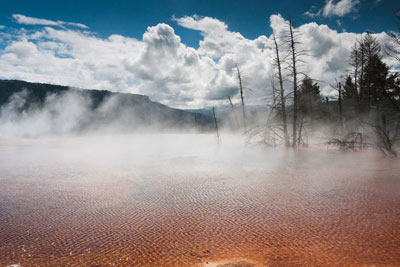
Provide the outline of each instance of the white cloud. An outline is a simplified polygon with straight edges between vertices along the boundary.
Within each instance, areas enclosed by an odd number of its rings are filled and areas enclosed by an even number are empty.
[[[327,0],[324,7],[323,7],[317,11],[315,11],[316,7],[314,6],[308,11],[303,14],[305,15],[312,18],[320,16],[329,17],[337,16],[338,17],[342,17],[356,11],[357,7],[360,2],[359,0],[340,0],[334,4],[334,0]]]
[[[322,11],[320,8],[319,11],[317,7],[313,5],[309,10],[302,14],[311,18],[314,18],[320,16]]]
[[[243,74],[246,102],[264,104],[262,99],[269,87],[269,79],[275,68],[273,64],[274,52],[271,37],[262,35],[253,40],[243,37],[240,33],[230,31],[225,23],[214,18],[194,16],[173,19],[180,25],[187,28],[200,31],[202,38],[197,49],[185,45],[170,25],[163,23],[148,27],[141,40],[118,35],[113,35],[103,39],[90,32],[64,28],[44,27],[34,30],[21,30],[5,41],[6,48],[0,51],[0,74],[2,78],[19,79],[35,82],[46,82],[84,88],[106,89],[114,91],[137,93],[148,95],[151,99],[174,107],[187,108],[196,108],[226,103],[226,98],[235,94],[238,90],[236,73],[234,69],[235,64],[239,65]],[[295,29],[301,35],[302,47],[298,48],[309,50],[309,56],[303,58],[307,63],[300,67],[301,71],[309,74],[312,78],[332,83],[342,75],[346,74],[350,67],[347,61],[351,47],[360,35],[352,33],[339,33],[325,25],[314,23],[307,23]],[[279,15],[272,15],[270,19],[270,25],[278,35],[283,35],[287,27],[287,22]],[[335,92],[325,83],[321,84],[323,93],[330,95]],[[374,35],[382,41],[386,35],[383,33]]]
[[[313,12],[309,10],[310,11],[306,11],[306,12],[302,14],[311,18],[314,18],[320,15],[321,12],[320,11],[313,13]]]
[[[333,0],[332,0],[327,1],[327,2],[323,8],[323,10],[322,14],[327,17],[331,16],[335,16],[342,17],[352,12],[359,3],[359,0],[341,0],[336,3],[337,4],[333,3]]]
[[[217,19],[208,17],[200,17],[195,15],[193,16],[188,16],[180,18],[173,18],[179,25],[186,28],[200,31],[204,39],[200,41],[200,47],[199,52],[206,55],[216,58],[218,58],[227,53],[234,53],[234,51],[236,44],[241,43],[246,40],[241,34],[229,31],[227,25],[223,22]]]
[[[4,25],[0,25],[0,30],[3,29],[5,29],[5,26]]]
[[[29,17],[19,14],[13,14],[13,18],[15,19],[17,23],[21,24],[32,25],[38,25],[57,26],[61,26],[59,27],[68,26],[72,26],[80,28],[86,29],[89,27],[85,25],[80,23],[69,22],[59,21],[55,21],[44,19]]]

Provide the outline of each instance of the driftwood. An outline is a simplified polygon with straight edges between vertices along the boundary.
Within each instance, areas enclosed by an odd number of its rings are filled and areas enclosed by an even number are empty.
[[[244,133],[247,137],[246,143],[254,145],[263,145],[273,147],[285,144],[285,139],[282,127],[280,123],[274,122],[273,115],[276,108],[275,106],[272,106],[266,122],[264,125],[258,125],[249,129]]]
[[[334,145],[339,147],[340,149],[345,150],[351,150],[356,151],[361,150],[371,145],[364,142],[362,133],[358,132],[353,132],[347,134],[341,138],[330,138],[326,144],[329,145]]]
[[[397,152],[393,149],[393,142],[390,138],[389,135],[385,129],[379,125],[375,126],[375,132],[378,138],[376,145],[385,155],[397,156]]]
[[[375,131],[377,135],[377,139],[374,143],[370,143],[366,142],[366,138],[363,137],[362,133],[358,132],[353,132],[348,134],[341,138],[330,138],[326,144],[329,145],[333,145],[338,147],[342,150],[346,150],[359,151],[369,147],[374,148],[380,150],[384,154],[388,156],[397,156],[397,152],[393,148],[392,143],[385,131],[383,131],[380,127],[376,126]]]

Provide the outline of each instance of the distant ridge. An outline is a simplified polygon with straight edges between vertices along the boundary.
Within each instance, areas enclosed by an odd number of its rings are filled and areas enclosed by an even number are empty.
[[[12,101],[12,96],[24,93],[25,103],[20,109],[20,111],[29,112],[34,109],[43,109],[49,100],[49,95],[53,99],[61,98],[70,92],[86,100],[90,114],[80,122],[80,130],[87,128],[95,128],[100,125],[114,124],[118,124],[125,130],[133,130],[138,127],[151,127],[159,129],[173,128],[178,129],[191,129],[196,128],[202,130],[207,130],[212,128],[213,122],[211,116],[204,114],[172,108],[167,106],[150,100],[148,96],[128,93],[118,93],[105,90],[77,89],[66,86],[38,83],[34,83],[18,80],[0,80],[0,109]],[[105,112],[105,105],[107,108]]]

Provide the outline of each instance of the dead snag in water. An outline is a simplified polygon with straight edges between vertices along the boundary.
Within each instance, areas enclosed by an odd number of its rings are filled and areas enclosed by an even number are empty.
[[[276,57],[275,59],[278,71],[278,77],[280,88],[280,98],[281,110],[283,129],[284,138],[285,142],[285,146],[288,147],[290,146],[290,142],[287,127],[286,103],[286,98],[283,86],[282,70],[281,65],[281,61],[279,53],[279,48],[275,37],[275,33],[273,31],[273,41],[274,39]]]
[[[293,148],[297,147],[298,143],[298,138],[299,120],[298,122],[299,114],[299,99],[298,92],[299,94],[298,75],[303,73],[299,72],[299,68],[303,62],[301,59],[302,56],[307,55],[307,50],[300,50],[298,46],[302,43],[299,41],[299,35],[298,31],[293,28],[292,20],[289,18],[287,23],[286,38],[285,42],[288,48],[288,55],[290,60],[288,62],[288,69],[292,77],[293,87],[293,103],[292,108],[293,112],[292,129],[292,144],[291,144]]]
[[[363,139],[362,133],[358,132],[351,132],[340,138],[330,138],[328,142],[325,143],[328,145],[334,145],[338,147],[342,150],[351,150],[355,151],[363,149],[367,144],[363,142],[365,141]],[[367,145],[371,146],[371,143]]]
[[[197,129],[199,128],[198,118],[197,117],[197,113],[194,113],[194,128]]]
[[[339,126],[342,131],[343,125],[343,112],[342,95],[342,86],[340,82],[338,82],[337,87],[338,93],[338,97],[339,113]]]
[[[246,132],[246,115],[245,111],[244,96],[242,80],[242,77],[241,72],[238,65],[236,64],[237,75],[238,77],[239,82],[239,86],[241,101],[242,106],[243,122],[244,131]]]
[[[381,151],[386,155],[397,156],[397,152],[393,149],[393,140],[390,139],[390,135],[387,129],[386,121],[386,117],[384,113],[381,113],[381,114],[377,116],[377,121],[374,127],[375,132],[377,136],[377,140],[376,144]]]
[[[297,142],[297,119],[298,113],[297,102],[297,72],[296,65],[297,61],[296,44],[293,31],[292,21],[290,18],[288,22],[290,37],[290,49],[292,60],[292,64],[293,86],[293,115],[292,146],[296,148]]]
[[[397,140],[397,136],[400,126],[400,120],[398,120],[396,126],[394,133],[393,132],[392,142],[393,146],[395,144]]]
[[[220,137],[219,139],[219,134],[218,125],[215,113],[215,108],[213,107],[212,109],[214,121],[215,123],[216,132],[218,141],[219,141]]]
[[[231,100],[231,98],[229,95],[228,98],[231,108],[233,114],[236,122],[237,128],[240,128],[239,120],[238,120],[233,104]]]

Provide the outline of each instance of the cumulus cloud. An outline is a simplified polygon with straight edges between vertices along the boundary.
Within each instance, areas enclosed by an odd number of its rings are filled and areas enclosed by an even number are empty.
[[[322,14],[327,17],[331,16],[335,16],[342,17],[352,12],[359,3],[359,0],[341,0],[336,3],[336,4],[332,1],[334,0],[329,0],[326,4],[323,9],[323,13]]]
[[[17,23],[21,24],[32,25],[38,25],[57,26],[61,26],[59,27],[68,26],[72,26],[80,28],[86,29],[89,27],[85,25],[80,23],[69,22],[59,21],[55,21],[44,19],[39,18],[29,17],[19,14],[13,14],[13,17]]]
[[[0,25],[0,30],[3,29],[5,29],[5,26],[4,25]]]
[[[334,0],[330,0],[326,1],[325,6],[320,9],[317,11],[315,11],[316,7],[314,6],[308,11],[303,14],[312,18],[319,16],[330,17],[336,16],[338,17],[342,17],[353,12],[357,10],[357,5],[361,2],[358,0],[339,0],[339,1],[335,3]]]
[[[226,104],[227,96],[234,96],[233,100],[239,102],[237,93],[238,83],[234,65],[239,64],[244,81],[246,101],[250,104],[264,104],[263,100],[270,89],[270,76],[275,72],[273,43],[271,37],[262,35],[254,39],[247,39],[239,33],[231,31],[225,23],[215,18],[195,16],[173,18],[180,26],[200,32],[202,36],[197,49],[185,45],[170,25],[163,23],[148,27],[141,40],[120,35],[112,35],[107,38],[99,38],[96,34],[75,28],[71,29],[48,26],[30,30],[21,29],[4,41],[5,47],[0,53],[0,77],[11,79],[20,79],[35,82],[44,82],[78,87],[144,94],[154,100],[170,106],[182,108],[196,108]],[[346,32],[340,33],[325,26],[313,22],[302,25],[295,29],[301,37],[301,49],[308,50],[310,54],[302,59],[307,63],[300,66],[301,71],[316,79],[332,83],[350,70],[348,60],[351,47],[360,35]],[[272,15],[270,19],[270,25],[274,30],[283,49],[282,41],[288,24],[281,15]],[[327,95],[335,94],[327,84],[321,84],[323,93]],[[386,33],[374,35],[380,40],[385,40]]]

